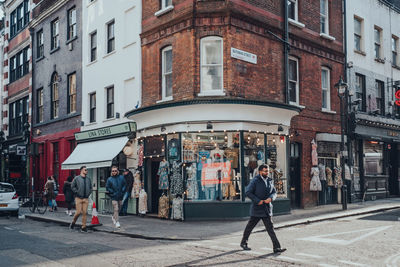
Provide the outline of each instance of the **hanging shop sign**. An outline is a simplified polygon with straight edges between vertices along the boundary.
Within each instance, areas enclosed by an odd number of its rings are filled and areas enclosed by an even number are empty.
[[[400,90],[397,90],[395,94],[396,100],[395,99],[395,104],[398,106],[400,106]]]
[[[102,128],[76,133],[75,132],[75,137],[76,141],[79,141],[91,139],[102,138],[117,135],[127,134],[136,131],[136,123],[134,122],[128,122],[126,123],[120,124]]]
[[[257,55],[251,53],[235,48],[231,47],[231,57],[248,62],[253,64],[257,64]]]
[[[16,150],[16,154],[19,155],[23,156],[26,155],[26,146],[17,146]]]

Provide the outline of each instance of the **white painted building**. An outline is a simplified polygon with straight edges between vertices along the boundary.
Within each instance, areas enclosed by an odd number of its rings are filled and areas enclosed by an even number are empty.
[[[399,183],[398,178],[400,174],[399,154],[400,150],[400,109],[395,103],[395,94],[400,88],[400,0],[346,0],[347,60],[347,80],[351,96],[352,106],[350,107],[355,125],[353,141],[354,173],[354,188],[357,197],[362,198],[364,194],[366,199],[372,199],[386,197],[399,194]]]

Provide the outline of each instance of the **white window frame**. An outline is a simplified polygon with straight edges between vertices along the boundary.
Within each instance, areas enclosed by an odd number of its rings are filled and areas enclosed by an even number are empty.
[[[223,38],[216,36],[207,36],[209,37],[205,37],[200,40],[200,91],[199,96],[218,96],[225,95],[224,88],[224,75],[223,71],[224,57],[223,42]],[[217,89],[205,89],[203,83],[203,68],[210,66],[219,66],[221,69],[221,87],[223,88]],[[217,64],[207,64],[207,65],[203,63],[203,53],[205,53],[204,48],[204,44],[208,41],[220,41],[221,62]]]
[[[320,21],[322,17],[325,19],[325,27],[322,32],[320,28],[320,30],[322,34],[329,35],[329,1],[327,0],[320,0],[320,7],[322,2],[325,2],[325,6],[326,8],[325,13],[326,14],[322,13],[321,7],[320,10]]]
[[[399,45],[399,38],[397,36],[393,35],[391,37],[391,41],[392,59],[392,66],[398,66],[399,58],[398,59],[399,55],[398,51]],[[393,58],[395,55],[395,59],[393,63]],[[394,42],[394,47],[393,44],[393,40]]]
[[[290,18],[289,16],[289,19],[296,21],[298,21],[298,0],[286,0],[288,1],[288,5],[289,7],[289,2],[294,4],[294,18]]]
[[[364,22],[362,18],[355,16],[353,21],[354,25],[353,29],[354,31],[354,50],[356,51],[363,52],[364,50],[364,43],[363,32]],[[358,36],[360,39],[360,50],[356,48],[355,43],[355,36]],[[355,30],[355,21],[358,21],[360,24],[360,33],[356,33]]]
[[[161,8],[162,10],[168,8],[166,7],[172,6],[172,0],[161,0]],[[170,2],[170,4],[166,4],[169,2]]]
[[[169,12],[170,11],[174,9],[173,3],[172,5],[173,0],[161,0],[161,4],[160,8],[162,8],[154,14],[156,17],[157,15],[157,17]],[[170,2],[170,4],[167,4],[167,2]]]
[[[374,46],[374,55],[375,59],[382,59],[383,57],[382,40],[383,33],[381,28],[375,25],[374,28],[373,34]],[[375,31],[378,31],[379,35],[379,42],[376,40],[375,35]],[[375,48],[378,44],[379,47],[378,56],[376,54]]]
[[[323,112],[324,111],[331,111],[331,99],[330,95],[331,91],[330,84],[331,83],[330,76],[330,69],[325,67],[322,67],[321,70],[321,88],[322,100],[321,104]],[[322,76],[325,71],[327,74],[326,81],[327,79],[327,87],[325,88],[323,87],[322,80]],[[323,91],[326,91],[326,107],[323,107]]]
[[[171,87],[171,95],[169,96],[166,95],[166,75],[172,75],[173,73],[173,69],[171,69],[171,72],[166,73],[166,60],[165,53],[169,51],[173,52],[172,51],[172,46],[169,46],[162,49],[162,101],[166,101],[174,99],[173,98],[173,90]],[[171,64],[173,63],[172,61]],[[173,59],[172,60],[173,62]]]
[[[290,101],[289,99],[289,104],[293,105],[300,106],[299,99],[299,62],[297,58],[293,57],[289,57],[289,60],[295,61],[296,63],[296,70],[297,80],[295,81],[296,83],[296,102]],[[290,98],[289,94],[287,97],[290,99]],[[289,77],[289,82],[291,81]]]

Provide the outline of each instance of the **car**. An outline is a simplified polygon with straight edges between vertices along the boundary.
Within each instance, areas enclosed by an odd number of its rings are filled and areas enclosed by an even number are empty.
[[[14,187],[12,184],[0,182],[0,212],[11,212],[12,214],[17,216],[19,211],[19,201],[18,196]]]

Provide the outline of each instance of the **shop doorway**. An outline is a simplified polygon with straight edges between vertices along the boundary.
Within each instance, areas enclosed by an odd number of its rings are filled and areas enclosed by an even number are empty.
[[[389,190],[389,195],[392,196],[397,196],[400,194],[399,189],[399,177],[400,157],[399,155],[400,151],[400,145],[396,144],[388,144],[389,156],[389,186],[388,184]]]
[[[299,143],[291,143],[290,146],[290,163],[289,167],[290,173],[289,172],[290,178],[290,192],[291,208],[300,208],[301,206],[301,156],[300,158],[301,144]]]
[[[162,190],[159,190],[158,187],[159,178],[158,171],[161,160],[161,158],[151,158],[146,160],[147,174],[146,192],[148,193],[148,199],[150,203],[148,203],[148,213],[158,214],[158,201],[162,194]]]

